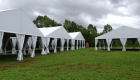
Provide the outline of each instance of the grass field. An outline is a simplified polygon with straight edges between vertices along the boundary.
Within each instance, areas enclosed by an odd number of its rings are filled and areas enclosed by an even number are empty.
[[[138,51],[128,51],[124,52],[120,51],[114,51],[107,52],[106,50],[102,50],[94,51],[94,48],[84,48],[86,49],[82,49],[71,51],[67,51],[55,53],[51,53],[47,55],[41,55],[40,53],[36,53],[36,54],[35,58],[31,58],[30,55],[24,55],[24,60],[20,62],[18,61],[16,61],[17,55],[5,55],[7,56],[0,55],[0,80],[140,80],[140,52]]]

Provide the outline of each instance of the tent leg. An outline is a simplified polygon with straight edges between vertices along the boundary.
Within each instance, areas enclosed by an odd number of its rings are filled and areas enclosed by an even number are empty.
[[[101,50],[101,40],[99,40],[99,50]]]
[[[67,52],[69,48],[69,39],[67,39]]]
[[[57,38],[54,38],[54,47],[55,45],[54,49],[54,53],[57,53]]]

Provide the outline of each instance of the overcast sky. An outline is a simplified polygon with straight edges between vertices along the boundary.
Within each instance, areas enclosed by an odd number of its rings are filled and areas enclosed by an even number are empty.
[[[0,0],[0,11],[6,10],[9,9],[22,8],[31,20],[33,20],[39,15],[46,15],[52,19],[53,19],[62,24],[64,23],[65,19],[67,19],[71,21],[75,21],[77,24],[82,25],[87,28],[88,24],[92,24],[97,27],[98,31],[98,32],[102,32],[104,25],[109,24],[115,29],[124,25],[127,26],[140,29],[140,0]]]

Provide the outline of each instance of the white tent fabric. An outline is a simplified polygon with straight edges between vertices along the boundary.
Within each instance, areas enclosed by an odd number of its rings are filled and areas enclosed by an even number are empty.
[[[110,44],[112,40],[113,39],[106,39],[107,45],[108,46],[107,50],[110,51]]]
[[[52,49],[54,49],[54,40],[52,40],[51,45],[52,45]]]
[[[61,38],[61,44],[60,51],[64,51],[64,45],[65,41],[64,38]]]
[[[44,44],[46,44],[46,48],[45,52],[48,53],[50,53],[49,50],[48,46],[49,48],[50,38],[47,37],[46,39],[46,43]]]
[[[17,60],[19,61],[23,60],[23,55],[22,50],[24,41],[25,35],[23,34],[16,34],[18,46],[18,51],[19,49]]]
[[[85,40],[82,34],[80,33],[82,32],[73,32],[68,34],[73,38],[71,39],[80,40]],[[81,49],[80,45],[81,47],[81,42],[79,45],[80,48],[78,49]],[[78,43],[79,43],[79,42],[78,41]],[[85,48],[85,47],[84,46],[84,48]]]
[[[54,53],[58,52],[57,51],[57,38],[54,38]]]
[[[32,44],[32,40],[30,36],[28,39],[28,40],[27,44],[29,48],[28,50],[28,54],[31,54],[32,52],[31,46]]]
[[[15,46],[16,48],[17,38],[15,37],[9,37],[11,38],[12,50],[12,54],[13,54],[17,53],[16,49]]]
[[[0,32],[0,53],[4,52],[2,50],[2,44],[3,36],[4,32]]]
[[[67,39],[67,52],[69,49],[69,39]]]
[[[99,44],[99,50],[101,50],[101,40],[98,40]]]
[[[33,36],[31,37],[32,41],[32,45],[33,49],[31,55],[32,59],[35,55],[35,50],[37,38],[37,36]]]
[[[78,48],[78,40],[75,41],[77,41],[76,48],[77,50]]]
[[[128,38],[121,38],[120,40],[122,44],[122,49],[123,47],[122,51],[126,51],[125,46],[127,39]]]
[[[73,39],[71,39],[71,50],[75,50],[75,40]]]

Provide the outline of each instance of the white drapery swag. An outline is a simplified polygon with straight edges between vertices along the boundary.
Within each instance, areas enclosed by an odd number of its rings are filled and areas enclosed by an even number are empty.
[[[81,40],[79,40],[79,49],[81,49]]]
[[[69,48],[69,39],[67,39],[67,52]]]
[[[84,44],[83,40],[81,40],[82,42],[82,49],[83,47],[83,42]]]
[[[85,39],[84,41],[84,49],[85,47]]]
[[[44,51],[48,54],[49,52],[50,54],[49,49],[50,38],[46,37],[46,43],[45,41],[46,46],[46,50]]]
[[[54,38],[54,53],[58,52],[57,51],[57,38]]]
[[[108,46],[107,51],[110,51],[110,44],[112,40],[113,39],[106,39],[106,41]]]
[[[65,41],[62,37],[61,40],[61,46],[60,51],[64,51],[64,45]]]
[[[16,48],[17,38],[15,37],[11,37],[11,41],[10,41],[12,45],[12,54],[13,54],[17,53],[16,49],[15,46]]]
[[[75,40],[73,39],[71,39],[71,50],[74,50],[75,42]]]
[[[126,51],[125,46],[127,39],[128,38],[120,38],[120,40],[122,44],[122,51]]]
[[[0,53],[3,53],[2,49],[2,45],[3,37],[4,32],[0,32]]]
[[[32,41],[30,36],[28,39],[28,40],[27,44],[29,48],[28,50],[28,54],[31,54],[32,52],[32,48],[31,50]]]
[[[98,39],[95,39],[95,50],[97,50],[97,47]]]
[[[76,49],[78,49],[78,41],[77,39]]]
[[[18,49],[19,50],[17,60],[19,61],[23,60],[23,55],[22,50],[24,41],[25,35],[23,34],[16,34],[17,39]]]
[[[105,50],[105,41],[103,39],[103,46]]]
[[[42,50],[41,53],[42,55],[46,54],[44,49],[46,45],[45,43],[46,41],[45,37],[41,37],[39,40]]]
[[[31,37],[32,41],[32,45],[33,49],[31,55],[32,59],[35,55],[35,50],[37,38],[37,36],[33,36]]]

